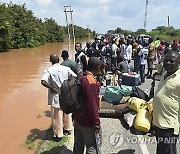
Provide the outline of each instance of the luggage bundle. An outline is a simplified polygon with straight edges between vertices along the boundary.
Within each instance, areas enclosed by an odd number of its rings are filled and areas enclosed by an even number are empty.
[[[134,86],[138,86],[140,81],[140,76],[137,74],[132,74],[134,73],[131,74],[127,73],[123,73],[122,76],[122,83],[123,85]]]
[[[122,87],[118,86],[107,86],[104,94],[103,99],[107,102],[115,105],[119,104],[119,103],[123,97],[130,96],[130,95],[132,92],[132,87],[128,86],[120,86]]]

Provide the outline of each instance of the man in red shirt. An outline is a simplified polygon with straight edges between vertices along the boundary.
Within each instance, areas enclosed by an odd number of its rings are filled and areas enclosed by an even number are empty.
[[[74,122],[74,146],[73,153],[76,154],[83,154],[84,152],[84,146],[86,146],[86,153],[91,154],[97,154],[97,148],[95,132],[96,133],[100,131],[100,120],[98,110],[99,112],[99,89],[100,85],[97,81],[94,75],[98,74],[100,70],[102,63],[99,59],[95,57],[91,57],[88,62],[88,70],[81,78],[81,85],[82,91],[83,105],[82,110],[78,111],[73,114]]]

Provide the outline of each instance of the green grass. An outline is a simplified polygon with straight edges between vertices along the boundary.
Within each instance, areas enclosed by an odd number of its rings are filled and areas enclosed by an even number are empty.
[[[46,139],[45,140],[41,140],[39,143],[39,145],[37,149],[36,154],[52,154],[63,153],[61,152],[66,151],[68,150],[66,145],[69,141],[70,137],[66,136],[65,136],[59,141],[54,141],[53,138],[53,134],[52,127],[50,127],[47,131]]]
[[[54,141],[53,134],[52,126],[46,130],[45,129],[46,133],[45,139],[43,136],[43,138],[38,135],[38,130],[34,129],[31,133],[27,138],[26,143],[26,147],[27,145],[28,149],[35,151],[36,154],[55,154],[64,152],[68,152],[67,145],[70,139],[70,136],[65,136],[59,141]]]

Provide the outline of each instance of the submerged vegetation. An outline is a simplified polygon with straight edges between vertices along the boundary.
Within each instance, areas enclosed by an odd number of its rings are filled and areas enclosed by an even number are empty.
[[[20,5],[11,3],[7,4],[5,3],[1,4],[0,2],[0,15],[1,13],[0,20],[0,51],[6,51],[9,49],[16,49],[21,48],[34,47],[45,44],[45,43],[62,42],[66,36],[67,34],[67,27],[61,26],[53,19],[51,17],[50,19],[46,18],[42,21],[43,20],[34,16],[32,11],[26,9],[25,4]],[[89,29],[87,28],[85,29],[81,27],[75,25],[75,36],[78,37],[88,37],[89,32],[90,33],[94,33]]]

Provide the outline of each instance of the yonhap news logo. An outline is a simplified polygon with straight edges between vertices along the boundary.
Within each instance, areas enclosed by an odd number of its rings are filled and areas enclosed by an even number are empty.
[[[109,142],[110,146],[114,148],[118,148],[124,144],[156,144],[160,142],[164,142],[165,144],[174,143],[178,143],[176,144],[180,143],[180,139],[179,137],[177,138],[178,137],[170,138],[163,138],[159,137],[157,141],[155,136],[152,137],[139,135],[135,136],[128,137],[124,137],[122,133],[116,132],[113,133],[111,133],[109,138]]]
[[[123,145],[124,139],[122,133],[112,133],[110,136],[109,141],[110,145],[114,148],[117,148]]]

